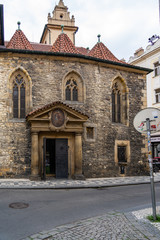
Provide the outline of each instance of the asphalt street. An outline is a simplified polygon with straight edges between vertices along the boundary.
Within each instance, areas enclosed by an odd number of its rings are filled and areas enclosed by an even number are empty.
[[[150,184],[145,184],[141,185],[104,188],[92,189],[48,190],[39,190],[35,189],[31,190],[5,189],[0,189],[0,212],[1,210],[0,219],[0,240],[20,240],[26,237],[43,230],[48,230],[52,228],[79,220],[90,218],[109,213],[107,212],[115,211],[128,212],[134,209],[140,209],[151,205],[151,199]],[[27,208],[20,209],[10,208],[9,205],[16,202],[25,203],[29,205]],[[155,183],[156,197],[157,204],[160,204],[160,183]]]

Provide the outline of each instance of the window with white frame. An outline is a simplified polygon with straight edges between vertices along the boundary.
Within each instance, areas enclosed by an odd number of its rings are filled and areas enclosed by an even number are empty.
[[[155,101],[156,103],[160,103],[160,88],[158,89],[156,89],[155,92]]]
[[[154,63],[154,76],[159,76],[160,74],[160,63],[159,62],[155,62],[157,63]]]

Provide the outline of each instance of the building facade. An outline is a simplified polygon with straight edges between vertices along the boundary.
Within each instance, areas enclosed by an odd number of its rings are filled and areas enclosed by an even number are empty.
[[[45,179],[50,177],[83,179],[90,177],[105,177],[131,175],[141,175],[149,173],[146,158],[145,138],[134,129],[133,122],[134,117],[139,111],[147,106],[146,97],[146,76],[151,69],[129,65],[117,59],[99,39],[95,46],[90,50],[83,48],[77,47],[66,33],[64,24],[60,33],[53,44],[38,43],[31,43],[19,27],[9,42],[5,42],[0,48],[0,162],[0,177],[29,177],[33,179]],[[64,2],[60,0],[57,6],[58,11]]]
[[[134,54],[134,56],[130,57],[129,62],[129,63],[134,65],[149,68],[154,70],[148,74],[147,77],[147,106],[160,109],[160,41],[159,36],[155,35],[153,35],[149,40],[150,44],[147,46],[145,50],[143,48],[139,48]],[[156,132],[151,134],[152,150],[152,156],[153,158],[158,157],[160,157],[160,126],[156,126]]]

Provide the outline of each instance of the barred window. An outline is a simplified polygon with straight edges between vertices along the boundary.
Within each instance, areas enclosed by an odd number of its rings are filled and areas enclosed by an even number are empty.
[[[92,127],[88,127],[86,128],[87,134],[87,139],[93,139],[94,137],[94,128]]]
[[[127,162],[126,151],[126,146],[118,146],[118,162],[120,163]]]

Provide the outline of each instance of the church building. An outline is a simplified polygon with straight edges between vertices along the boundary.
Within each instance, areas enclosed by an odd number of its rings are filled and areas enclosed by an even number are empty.
[[[0,16],[1,20],[0,35],[0,178],[14,178],[25,177],[35,180],[53,178],[64,178],[83,179],[87,178],[143,175],[148,173],[146,154],[145,138],[133,128],[133,120],[136,114],[142,109],[146,107],[146,76],[151,70],[146,68],[130,65],[116,58],[107,47],[103,44],[98,35],[98,41],[91,50],[75,46],[75,36],[78,29],[75,25],[75,16],[70,17],[68,10],[63,1],[59,0],[59,4],[55,6],[52,16],[48,13],[48,22],[44,27],[41,38],[40,43],[33,43],[29,41],[21,29],[20,22],[12,38],[8,41],[4,41],[3,6],[0,4]]]

